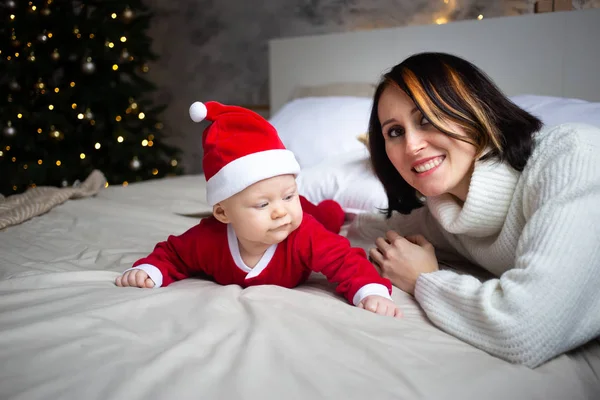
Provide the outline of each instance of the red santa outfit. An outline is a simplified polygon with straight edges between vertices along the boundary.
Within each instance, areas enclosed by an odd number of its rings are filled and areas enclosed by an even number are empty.
[[[166,286],[175,281],[194,276],[209,276],[221,285],[237,284],[243,287],[268,284],[292,288],[304,282],[312,271],[323,273],[330,282],[337,283],[337,292],[345,296],[351,304],[357,305],[364,297],[374,294],[390,298],[391,286],[388,280],[380,277],[375,269],[367,259],[364,250],[351,247],[347,239],[326,229],[309,214],[304,214],[301,225],[295,230],[281,243],[270,246],[254,268],[250,268],[242,261],[236,235],[230,224],[221,223],[213,217],[204,219],[200,223],[179,236],[171,236],[165,241],[157,244],[153,252],[147,257],[137,261],[133,267],[144,269],[155,283],[155,287]]]
[[[270,284],[291,288],[303,283],[313,271],[323,273],[329,281],[337,284],[337,292],[345,296],[352,304],[357,305],[368,295],[378,295],[390,299],[391,285],[389,280],[381,277],[368,260],[363,250],[351,247],[347,239],[331,231],[338,232],[343,220],[343,213],[338,204],[330,201],[316,206],[302,198],[301,203],[304,213],[300,226],[281,242],[270,246],[256,265],[250,269],[242,260],[237,237],[231,225],[222,223],[214,217],[203,219],[200,223],[179,236],[171,236],[165,241],[158,244],[150,255],[135,262],[132,268],[143,269],[154,282],[156,287],[166,286],[175,281],[194,276],[208,276],[221,285],[237,284],[243,287]],[[259,181],[281,175],[289,174],[298,175],[300,168],[293,154],[285,148],[274,128],[258,114],[240,107],[226,106],[216,102],[197,103],[190,108],[191,119],[198,122],[206,118],[214,122],[203,132],[203,144],[204,152],[203,165],[207,183],[207,201],[213,206]]]

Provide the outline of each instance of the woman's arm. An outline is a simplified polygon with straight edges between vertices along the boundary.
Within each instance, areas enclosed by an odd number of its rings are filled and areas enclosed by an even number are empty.
[[[536,159],[524,187],[523,208],[526,223],[518,242],[514,268],[502,274],[500,278],[481,282],[473,277],[442,271],[420,275],[414,295],[433,323],[449,333],[494,355],[509,361],[535,367],[556,356],[587,342],[600,334],[600,234],[600,158],[598,154],[600,147],[584,137],[577,137],[575,143],[561,143]]]

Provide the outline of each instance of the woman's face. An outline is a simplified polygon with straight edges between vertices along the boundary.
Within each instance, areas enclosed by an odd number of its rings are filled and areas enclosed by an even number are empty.
[[[388,86],[383,92],[379,100],[378,115],[385,141],[386,152],[393,165],[407,183],[425,196],[437,196],[448,192],[465,202],[468,190],[476,153],[476,147],[470,144],[450,137],[436,129],[420,112],[408,95],[398,88],[393,86]],[[465,135],[463,130],[458,127],[453,131],[458,135]]]

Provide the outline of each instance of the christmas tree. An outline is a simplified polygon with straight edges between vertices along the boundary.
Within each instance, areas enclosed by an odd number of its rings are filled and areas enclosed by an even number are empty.
[[[151,40],[146,33],[152,15],[140,0],[132,0],[127,2],[110,0],[88,1],[44,0],[37,1],[15,0],[0,0],[0,193],[8,195],[41,185],[66,186],[84,180],[93,169],[101,169],[110,184],[122,184],[181,173],[178,163],[179,150],[163,143],[164,129],[159,117],[165,106],[155,104],[152,98],[155,88],[146,78],[148,62],[157,58],[151,49]]]

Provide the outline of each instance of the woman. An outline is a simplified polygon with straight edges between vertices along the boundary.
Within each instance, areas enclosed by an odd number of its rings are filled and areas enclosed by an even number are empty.
[[[543,129],[541,121],[513,104],[475,65],[454,56],[437,53],[422,53],[410,57],[385,74],[375,93],[369,128],[369,142],[372,164],[386,191],[389,202],[386,218],[364,215],[354,221],[348,234],[351,239],[377,238],[369,254],[383,276],[389,278],[399,288],[413,295],[433,323],[450,334],[505,360],[533,367],[599,336],[600,332],[600,166],[600,129],[584,124],[569,124]],[[458,255],[490,273],[492,278],[483,282],[470,275],[439,269],[437,254]]]

